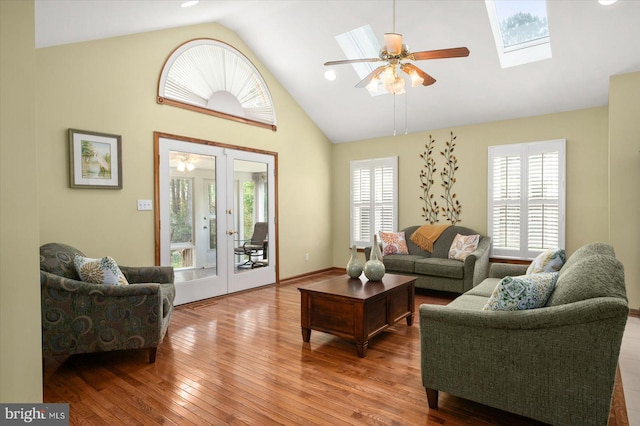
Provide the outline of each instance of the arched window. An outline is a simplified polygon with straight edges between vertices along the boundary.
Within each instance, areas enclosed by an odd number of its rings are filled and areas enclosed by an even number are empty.
[[[212,39],[197,39],[182,44],[166,60],[159,81],[157,103],[166,104],[270,129],[276,132],[276,123],[275,112],[270,93],[262,77],[254,65],[240,52],[226,43]]]

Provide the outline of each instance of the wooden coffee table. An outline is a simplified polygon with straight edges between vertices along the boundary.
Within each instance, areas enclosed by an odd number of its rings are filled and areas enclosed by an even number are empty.
[[[368,281],[364,275],[355,280],[346,275],[337,277],[321,282],[299,287],[301,295],[301,322],[303,341],[310,342],[311,330],[317,330],[356,342],[357,354],[361,357],[365,357],[370,339],[398,321],[405,317],[408,326],[412,325],[414,312],[415,288],[416,277],[386,274],[381,281]]]

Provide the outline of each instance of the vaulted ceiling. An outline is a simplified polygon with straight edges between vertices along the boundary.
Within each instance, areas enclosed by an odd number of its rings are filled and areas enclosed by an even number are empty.
[[[36,48],[215,21],[234,31],[287,90],[332,142],[338,143],[393,135],[394,128],[401,134],[485,122],[608,105],[609,76],[640,70],[640,1],[621,0],[610,6],[602,6],[595,0],[548,0],[547,7],[553,58],[503,70],[500,65],[484,2],[480,0],[430,1],[396,0],[396,27],[411,51],[417,51],[466,46],[471,52],[468,58],[422,61],[414,63],[438,80],[432,87],[407,87],[407,94],[372,96],[364,89],[354,88],[360,79],[350,65],[335,66],[336,81],[326,81],[324,61],[346,59],[334,36],[369,23],[381,42],[383,33],[393,31],[393,0],[220,1],[204,0],[192,8],[181,8],[178,0],[147,0],[125,1],[99,0],[35,0]]]

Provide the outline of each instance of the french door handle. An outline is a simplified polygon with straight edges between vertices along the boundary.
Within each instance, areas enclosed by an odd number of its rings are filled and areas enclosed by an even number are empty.
[[[235,233],[235,231],[231,230],[229,230],[228,233],[228,235],[234,235]]]

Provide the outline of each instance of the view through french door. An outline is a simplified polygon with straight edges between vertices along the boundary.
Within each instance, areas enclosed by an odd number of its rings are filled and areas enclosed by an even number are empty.
[[[274,283],[276,279],[276,263],[275,154],[237,149],[230,146],[164,134],[155,132],[156,167],[156,264],[175,267],[176,305],[182,304]]]

